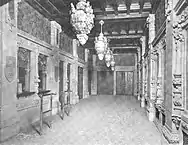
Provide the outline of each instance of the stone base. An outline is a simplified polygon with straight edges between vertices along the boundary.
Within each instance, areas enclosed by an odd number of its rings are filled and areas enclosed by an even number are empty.
[[[137,97],[138,100],[140,100],[140,94],[138,94]]]
[[[75,105],[76,104],[79,102],[79,96],[77,95],[76,97],[72,98],[71,104]]]
[[[142,97],[141,100],[141,107],[144,108],[145,106],[145,98]]]
[[[155,119],[155,112],[154,108],[151,108],[147,107],[147,116],[150,122],[153,122]]]
[[[162,132],[164,136],[165,137],[169,144],[179,144],[179,139],[180,141],[179,134],[175,133],[171,133],[169,129],[164,126],[162,130]]]

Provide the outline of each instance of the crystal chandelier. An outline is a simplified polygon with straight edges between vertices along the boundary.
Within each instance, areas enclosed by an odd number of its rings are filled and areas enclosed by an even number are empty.
[[[97,52],[99,60],[102,60],[104,58],[105,52],[107,48],[108,42],[107,43],[107,38],[103,35],[102,30],[102,26],[104,23],[105,22],[101,20],[99,23],[101,26],[101,31],[98,37],[95,37],[95,43],[94,41],[95,45],[95,48]]]
[[[94,26],[94,16],[92,7],[91,7],[89,2],[86,2],[86,0],[79,0],[79,1],[76,5],[76,9],[72,3],[71,4],[71,9],[70,14],[71,12],[71,17],[70,22],[76,31],[76,35],[80,43],[83,45],[87,42],[88,38],[87,34],[89,34],[91,30]]]

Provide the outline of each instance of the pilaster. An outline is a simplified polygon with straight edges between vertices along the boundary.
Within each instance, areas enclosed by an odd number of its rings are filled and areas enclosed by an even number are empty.
[[[148,117],[150,121],[154,121],[155,117],[155,111],[154,104],[156,96],[156,71],[156,64],[153,53],[156,51],[152,49],[154,48],[153,47],[152,43],[155,37],[155,14],[149,14],[149,18],[148,16],[147,20],[149,31],[149,43],[148,41],[149,46],[149,50],[147,64],[147,77],[144,79],[149,78],[149,84],[147,84],[147,88],[145,89],[148,91],[144,93],[148,95],[149,95],[148,98],[148,107],[147,105],[148,113]]]
[[[1,62],[1,77],[0,75],[1,80],[0,111],[0,142],[5,140],[17,134],[18,133],[20,128],[19,123],[19,118],[16,106],[17,98],[16,93],[17,95],[17,50],[18,52],[17,43],[17,0],[13,0],[5,4],[0,7],[0,42],[1,56],[0,55]]]
[[[83,96],[84,98],[88,98],[89,97],[88,86],[88,56],[89,50],[87,49],[85,49],[85,65],[83,69],[83,90],[84,88],[83,92]]]
[[[114,82],[113,91],[113,95],[116,95],[116,69],[114,68],[113,78]]]
[[[93,95],[97,95],[97,76],[96,63],[96,57],[98,56],[94,55],[93,56],[93,69],[94,67],[92,75],[92,79],[91,83],[92,81],[91,86],[91,94]]]

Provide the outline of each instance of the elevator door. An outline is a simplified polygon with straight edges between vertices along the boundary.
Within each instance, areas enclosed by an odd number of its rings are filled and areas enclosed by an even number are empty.
[[[116,74],[116,94],[119,95],[133,95],[134,86],[133,77],[134,76],[132,70],[131,72],[125,71],[117,71]]]
[[[82,67],[78,67],[78,91],[79,99],[83,99],[83,68]]]

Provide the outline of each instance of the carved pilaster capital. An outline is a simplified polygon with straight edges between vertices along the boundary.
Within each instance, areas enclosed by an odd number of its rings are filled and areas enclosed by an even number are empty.
[[[188,24],[188,7],[186,7],[183,12],[179,15],[177,16],[177,20],[173,25],[174,30],[173,34],[177,44],[178,40],[180,42],[184,41],[185,38],[184,37],[182,33],[183,28]]]
[[[175,125],[175,126],[178,131],[180,126],[181,120],[181,116],[176,115],[172,115],[172,121]]]
[[[188,124],[186,122],[182,121],[181,123],[182,129],[186,131],[187,133],[188,131]]]
[[[155,14],[149,14],[148,18],[146,20],[147,25],[148,23],[148,26],[154,25],[155,21]]]

